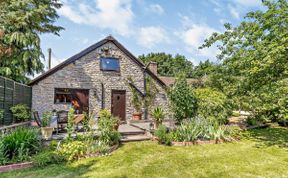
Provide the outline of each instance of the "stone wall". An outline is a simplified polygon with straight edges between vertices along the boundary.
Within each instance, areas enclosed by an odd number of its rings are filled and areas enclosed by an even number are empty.
[[[97,115],[101,108],[101,102],[102,90],[101,83],[103,83],[105,92],[105,108],[111,111],[111,94],[112,90],[126,90],[126,119],[131,119],[134,109],[130,102],[131,94],[132,94],[126,83],[126,79],[131,76],[136,86],[143,92],[143,81],[144,79],[143,72],[140,66],[127,56],[120,50],[113,43],[109,42],[86,55],[45,78],[32,86],[32,108],[40,113],[40,117],[44,111],[52,111],[53,109],[60,110],[68,110],[70,106],[69,104],[54,104],[54,92],[55,88],[66,88],[85,89],[89,89],[89,111],[93,111]],[[115,57],[120,59],[120,73],[114,72],[105,72],[100,70],[100,57]],[[155,105],[158,105],[168,112],[168,103],[165,90],[159,83],[155,81],[159,92],[156,97],[155,101]]]

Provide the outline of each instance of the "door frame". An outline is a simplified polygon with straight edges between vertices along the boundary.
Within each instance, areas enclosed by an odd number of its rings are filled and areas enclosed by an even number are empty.
[[[124,94],[125,98],[125,102],[123,103],[125,103],[124,108],[125,112],[124,113],[124,120],[121,120],[121,122],[126,122],[127,121],[126,116],[126,90],[124,90],[112,89],[111,92],[111,113],[113,116],[113,106],[112,108],[113,102],[113,93],[117,93]]]

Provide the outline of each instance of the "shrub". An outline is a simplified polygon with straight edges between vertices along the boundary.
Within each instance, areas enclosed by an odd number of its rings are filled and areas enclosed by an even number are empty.
[[[56,150],[59,144],[59,142],[55,140],[52,140],[49,145],[48,149],[52,151]]]
[[[248,125],[253,126],[257,125],[257,119],[253,116],[249,116],[246,121]]]
[[[194,93],[193,88],[187,83],[186,78],[183,74],[180,74],[177,78],[175,83],[168,91],[168,95],[171,102],[170,104],[171,110],[172,110],[177,121],[179,123],[184,119],[191,118],[196,114],[197,106],[197,100]]]
[[[154,135],[158,138],[158,142],[161,144],[170,145],[171,143],[171,135],[168,130],[164,125],[160,125],[157,130],[156,130]]]
[[[52,112],[44,112],[42,115],[42,127],[46,127],[51,125],[50,124],[53,114]]]
[[[68,136],[67,139],[70,140],[72,139],[72,134],[74,131],[74,116],[75,110],[72,106],[69,110],[68,115],[68,119],[67,128],[66,126]]]
[[[111,145],[118,144],[120,140],[121,136],[119,132],[114,130],[100,130],[99,139],[99,141],[103,143],[104,144]]]
[[[115,131],[115,127],[118,123],[119,122],[117,118],[113,117],[109,111],[104,109],[99,112],[99,115],[100,117],[98,121],[99,137],[99,141],[105,144],[110,145],[116,144],[119,143],[121,135],[120,134],[116,129]]]
[[[60,147],[57,151],[57,153],[65,159],[65,160],[70,161],[77,160],[84,156],[86,154],[87,150],[87,146],[84,142],[78,141],[72,141],[65,143],[60,146]]]
[[[30,109],[27,105],[23,104],[18,104],[10,108],[11,111],[16,120],[21,122],[29,120],[31,118],[31,114]]]
[[[231,107],[226,96],[222,93],[212,89],[208,88],[197,88],[199,89],[195,89],[195,92],[198,103],[197,115],[202,118],[208,119],[211,122],[215,122],[219,124],[226,124],[228,121],[228,117],[231,116],[232,112]]]
[[[36,153],[39,151],[40,146],[39,131],[38,129],[32,128],[18,128],[6,135],[2,136],[2,140],[1,140],[5,157],[10,160],[14,159],[14,160],[18,161],[22,161],[27,158],[27,157]]]
[[[99,116],[98,125],[99,129],[103,130],[105,129],[110,130],[114,130],[119,123],[119,119],[116,118],[118,117],[113,117],[111,113],[106,109],[104,109],[99,112]]]
[[[42,152],[41,152],[35,156],[33,158],[33,163],[35,166],[42,167],[46,166],[50,164],[58,164],[64,161],[65,161],[64,157],[60,156],[56,151],[46,150]]]

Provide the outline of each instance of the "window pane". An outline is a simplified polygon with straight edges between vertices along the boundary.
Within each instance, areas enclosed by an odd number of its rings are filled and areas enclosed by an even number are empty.
[[[104,70],[115,71],[119,71],[120,67],[119,63],[119,59],[113,58],[101,58],[101,69]]]
[[[70,89],[66,89],[56,88],[55,91],[55,97],[54,102],[57,103],[71,103],[71,99],[72,95],[71,96],[71,91]]]

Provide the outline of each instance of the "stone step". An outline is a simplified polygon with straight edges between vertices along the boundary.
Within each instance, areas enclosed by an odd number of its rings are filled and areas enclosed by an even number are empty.
[[[151,138],[145,135],[130,135],[128,136],[122,136],[121,141],[122,142],[130,142],[139,141],[150,140]]]
[[[119,126],[118,130],[120,133],[120,134],[124,136],[129,135],[141,135],[145,134],[145,131],[136,127],[132,126],[128,124],[123,124]]]
[[[119,133],[123,136],[136,135],[141,135],[145,134],[145,131],[140,130],[138,131],[122,131]]]

